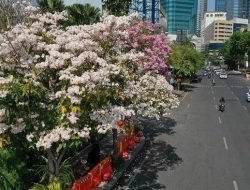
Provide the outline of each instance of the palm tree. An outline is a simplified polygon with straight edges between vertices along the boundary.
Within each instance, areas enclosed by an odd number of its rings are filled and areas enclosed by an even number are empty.
[[[77,25],[92,24],[98,22],[100,19],[100,9],[92,6],[89,4],[74,4],[72,5],[67,7],[69,18],[68,24],[71,25]]]
[[[64,10],[65,8],[65,6],[63,0],[37,0],[37,2],[39,6],[43,13],[44,12],[49,12],[53,13],[56,12],[60,12]]]
[[[132,3],[132,0],[107,0],[103,1],[108,13],[116,16],[120,16],[127,15],[129,13],[129,9]]]

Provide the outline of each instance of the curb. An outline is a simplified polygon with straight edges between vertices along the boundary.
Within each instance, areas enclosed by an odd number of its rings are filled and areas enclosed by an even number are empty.
[[[134,150],[131,154],[131,158],[125,161],[125,162],[122,168],[119,169],[121,170],[116,170],[113,172],[111,181],[101,188],[101,190],[112,190],[112,189],[116,184],[118,181],[126,171],[127,169],[136,157],[140,151],[141,151],[145,144],[145,137],[141,137],[141,142],[137,144],[136,148]]]
[[[180,96],[184,94],[186,92],[182,91],[174,90],[171,92],[175,95]]]

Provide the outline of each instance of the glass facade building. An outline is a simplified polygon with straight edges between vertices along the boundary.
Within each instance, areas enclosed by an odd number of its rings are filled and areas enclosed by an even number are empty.
[[[198,5],[197,20],[197,30],[196,34],[199,38],[201,35],[201,25],[202,21],[204,18],[204,16],[207,11],[207,0],[198,0]]]
[[[130,11],[133,12],[139,13],[142,17],[143,20],[151,20],[153,24],[159,22],[160,12],[160,0],[132,0],[131,3]]]
[[[227,15],[228,19],[240,18],[247,19],[250,21],[250,0],[227,0],[226,5],[226,10],[228,14]]]
[[[225,5],[226,1],[225,3],[226,0],[215,0],[215,11],[225,11],[226,9],[226,3]]]
[[[167,29],[168,33],[175,34],[176,34],[177,30],[187,30],[189,34],[195,34],[196,30],[197,22],[197,4],[198,6],[197,0],[161,0],[161,4],[167,14],[167,22],[168,24]]]

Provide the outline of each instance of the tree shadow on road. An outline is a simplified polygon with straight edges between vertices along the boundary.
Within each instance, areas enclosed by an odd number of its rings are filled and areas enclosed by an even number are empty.
[[[182,162],[182,160],[176,153],[176,148],[170,145],[163,141],[160,141],[153,143],[151,149],[150,147],[150,151],[147,152],[145,162],[142,164],[140,169],[134,180],[131,184],[129,189],[140,190],[149,190],[166,189],[166,186],[162,184],[158,181],[158,172],[162,171],[173,170],[176,166]]]
[[[146,140],[145,146],[141,153],[140,153],[124,175],[121,181],[120,186],[119,185],[114,189],[118,190],[122,189],[123,190],[131,189],[136,190],[149,190],[166,189],[165,185],[161,184],[158,180],[158,173],[161,171],[173,170],[174,168],[182,162],[182,158],[179,157],[176,153],[176,148],[168,144],[164,141],[154,141],[156,137],[162,134],[172,135],[175,134],[174,128],[176,124],[176,121],[170,118],[162,118],[158,120],[146,118],[141,118],[140,120],[142,125],[145,126],[144,129]]]
[[[140,119],[142,127],[143,125],[144,127],[144,132],[146,137],[149,138],[152,142],[154,139],[154,138],[162,134],[172,135],[175,134],[174,128],[176,124],[176,122],[174,119],[166,117],[162,117],[158,120],[151,118],[142,118]]]

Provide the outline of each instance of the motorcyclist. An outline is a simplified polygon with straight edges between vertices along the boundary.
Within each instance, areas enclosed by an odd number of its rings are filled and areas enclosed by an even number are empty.
[[[215,84],[215,79],[213,77],[212,81],[213,87]]]
[[[225,100],[224,97],[221,97],[219,101],[221,104],[225,104]]]
[[[211,72],[209,70],[208,74],[208,78],[211,78]]]
[[[223,112],[225,109],[225,101],[224,97],[221,97],[219,101],[220,102],[219,109],[219,110]]]

